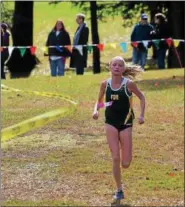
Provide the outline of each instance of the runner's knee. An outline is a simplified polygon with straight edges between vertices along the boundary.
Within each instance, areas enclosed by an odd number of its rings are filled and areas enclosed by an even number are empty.
[[[116,163],[120,162],[120,157],[117,155],[113,155],[112,158],[113,162]]]

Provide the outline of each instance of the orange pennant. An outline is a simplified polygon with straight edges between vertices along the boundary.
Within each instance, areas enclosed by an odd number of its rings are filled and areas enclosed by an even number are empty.
[[[138,42],[131,42],[131,44],[132,46],[137,48],[138,46]]]
[[[167,38],[169,39],[166,39],[166,41],[169,47],[171,47],[172,43],[172,39],[171,38]]]
[[[64,47],[67,48],[72,54],[72,46],[68,45]]]
[[[98,44],[97,46],[101,52],[102,50],[103,52],[104,46],[103,44]]]
[[[3,47],[0,47],[0,48],[1,53],[4,49]]]

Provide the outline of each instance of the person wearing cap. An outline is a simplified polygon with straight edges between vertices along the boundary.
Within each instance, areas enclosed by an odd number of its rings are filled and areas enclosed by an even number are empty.
[[[71,60],[70,65],[71,68],[76,68],[76,74],[79,75],[83,75],[84,73],[84,68],[87,67],[87,55],[88,57],[87,50],[87,46],[83,46],[83,45],[87,45],[89,36],[89,29],[86,23],[85,22],[85,15],[80,13],[81,14],[77,14],[76,19],[77,24],[79,25],[74,36],[73,45],[76,46],[82,46],[82,54],[80,54],[79,50],[74,47],[73,48]]]
[[[137,24],[135,26],[131,34],[131,42],[135,42],[139,41],[137,47],[133,47],[133,52],[132,61],[134,64],[138,64],[144,69],[146,62],[147,55],[148,51],[148,46],[150,46],[150,44],[148,41],[149,45],[147,46],[143,44],[143,41],[148,40],[150,41],[152,37],[151,35],[151,31],[153,31],[153,27],[152,25],[148,23],[148,15],[144,13],[141,16],[140,22]]]
[[[4,46],[8,47],[9,46],[9,42],[10,34],[8,30],[6,29],[8,29],[8,25],[6,23],[2,23],[1,26],[1,44],[2,48]],[[1,79],[6,79],[6,78],[4,70],[5,63],[9,56],[8,48],[3,48],[3,50],[1,52]]]

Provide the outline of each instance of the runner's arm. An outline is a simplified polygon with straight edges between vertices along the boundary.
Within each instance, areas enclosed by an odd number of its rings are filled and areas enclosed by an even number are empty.
[[[97,106],[101,103],[103,103],[103,99],[104,97],[106,85],[106,81],[103,81],[100,86],[99,94],[98,95],[98,99],[94,107],[94,113],[96,113],[99,109],[101,107]]]

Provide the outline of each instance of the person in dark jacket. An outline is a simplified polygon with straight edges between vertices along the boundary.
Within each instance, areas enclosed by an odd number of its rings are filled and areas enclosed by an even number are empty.
[[[56,76],[64,76],[65,66],[66,58],[70,56],[71,54],[69,50],[65,47],[61,47],[59,46],[64,46],[71,45],[70,37],[64,26],[63,22],[60,20],[58,20],[55,25],[53,29],[49,34],[48,37],[46,44],[46,46],[51,46],[48,50],[49,59],[51,72],[51,76],[55,77]]]
[[[153,39],[165,39],[170,38],[170,30],[167,22],[166,19],[165,15],[161,13],[157,13],[155,16],[155,26],[153,31],[152,32]],[[164,69],[165,67],[165,62],[166,52],[168,48],[167,42],[163,40],[161,41],[160,42],[158,48],[155,49],[158,51],[156,51],[158,67],[160,69]]]
[[[10,33],[6,30],[8,29],[8,25],[6,23],[2,23],[1,26],[1,46],[4,46],[8,47],[9,45]],[[7,60],[9,56],[8,48],[3,48],[3,50],[1,52],[1,79],[6,79],[6,78],[4,70],[5,63]]]
[[[131,34],[131,42],[147,40],[151,40],[151,34],[150,34],[153,29],[153,27],[152,25],[148,23],[148,17],[147,15],[143,13],[141,16],[141,19],[139,23],[135,25],[135,26]],[[133,47],[133,53],[132,62],[135,64],[139,64],[144,70],[145,63],[146,65],[146,61],[148,50],[148,48],[144,46],[142,42],[140,42],[139,44],[138,42],[138,47]]]
[[[73,42],[74,46],[73,48],[71,60],[70,65],[71,68],[76,68],[76,74],[79,75],[83,75],[84,73],[84,68],[87,67],[87,58],[88,54],[87,51],[87,47],[84,46],[84,48],[82,45],[87,45],[88,41],[89,33],[89,29],[84,21],[85,21],[85,15],[81,14],[77,14],[76,21],[79,26],[78,27],[74,36],[74,40]],[[75,44],[76,46],[80,45],[82,46],[82,53],[84,54],[80,54],[79,50],[75,48]]]

